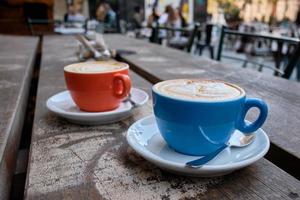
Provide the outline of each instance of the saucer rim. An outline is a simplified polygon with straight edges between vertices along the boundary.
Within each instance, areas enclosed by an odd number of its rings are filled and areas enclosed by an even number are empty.
[[[89,116],[87,117],[98,116],[108,116],[114,114],[121,114],[129,111],[133,109],[135,107],[129,102],[121,102],[120,105],[124,104],[126,105],[125,109],[120,111],[116,111],[119,107],[115,109],[110,111],[100,112],[90,112],[82,111],[82,113],[80,113],[68,112],[62,109],[58,108],[51,103],[51,100],[57,96],[66,93],[70,93],[69,90],[64,90],[53,95],[47,99],[46,103],[46,107],[52,112],[59,115],[74,117],[82,117]],[[137,88],[132,87],[131,90],[131,92],[136,91],[144,93],[145,97],[145,99],[139,103],[137,107],[144,105],[148,100],[149,99],[149,95],[144,90]]]
[[[135,141],[134,141],[131,130],[138,124],[142,122],[141,121],[145,120],[149,118],[155,118],[155,116],[153,115],[149,115],[147,116],[142,118],[134,123],[128,128],[126,136],[126,139],[130,147],[131,147],[140,155],[147,160],[151,162],[156,164],[162,168],[172,169],[177,171],[181,171],[184,169],[188,169],[186,170],[188,171],[184,170],[184,172],[189,172],[189,173],[193,172],[202,171],[208,171],[206,172],[220,170],[233,171],[233,170],[245,167],[257,161],[263,157],[268,151],[270,147],[270,141],[267,135],[263,129],[261,128],[260,128],[254,132],[261,131],[262,135],[263,134],[265,141],[266,144],[263,150],[258,154],[257,154],[250,158],[242,160],[236,163],[231,163],[219,165],[208,165],[206,164],[199,168],[190,168],[186,167],[184,163],[180,163],[172,161],[166,160],[149,151],[148,152],[146,147],[138,148],[143,145],[136,146],[135,143],[139,143]],[[226,147],[229,148],[231,147]]]

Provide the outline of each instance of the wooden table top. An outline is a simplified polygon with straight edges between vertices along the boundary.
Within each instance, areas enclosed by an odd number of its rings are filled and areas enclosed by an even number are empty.
[[[25,194],[27,199],[193,199],[299,199],[300,182],[265,159],[262,159],[255,164],[226,176],[214,178],[193,178],[174,175],[159,169],[136,154],[127,144],[125,137],[128,127],[135,121],[152,113],[151,100],[146,106],[136,109],[131,117],[118,123],[96,126],[82,126],[71,124],[47,111],[45,103],[50,96],[65,89],[63,73],[63,66],[77,61],[75,54],[76,46],[75,38],[68,36],[46,36],[43,41],[43,52],[38,90],[33,132]],[[151,84],[136,74],[131,72],[134,87],[138,87],[150,92]]]
[[[0,199],[6,199],[9,191],[12,177],[15,167],[16,157],[21,135],[21,131],[23,124],[26,108],[32,74],[34,61],[37,49],[38,39],[30,37],[21,37],[0,35],[0,105],[1,103],[0,112],[0,156],[1,162],[0,185]]]

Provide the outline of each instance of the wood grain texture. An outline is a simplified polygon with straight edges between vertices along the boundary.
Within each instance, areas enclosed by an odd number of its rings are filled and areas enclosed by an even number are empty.
[[[26,199],[106,199],[195,199],[295,199],[299,199],[300,183],[295,179],[269,162],[263,159],[251,166],[227,176],[215,178],[189,178],[165,172],[138,156],[127,144],[125,137],[128,127],[135,121],[152,113],[151,102],[141,108],[135,109],[132,117],[117,123],[97,126],[82,126],[71,124],[46,111],[45,101],[52,95],[65,89],[63,74],[63,66],[72,62],[77,62],[75,55],[76,44],[74,37],[49,36],[44,39],[42,63],[38,89],[37,102],[29,164],[26,186]],[[131,71],[134,86],[150,92],[151,84]]]
[[[16,162],[17,152],[21,135],[21,130],[23,125],[26,108],[34,62],[37,48],[38,40],[37,38],[27,37],[22,37],[6,36],[0,35],[0,101],[1,105],[0,112],[0,162],[1,167],[0,176],[0,199],[8,199],[12,178],[14,171]]]
[[[231,82],[239,85],[245,89],[248,97],[255,97],[260,98],[266,101],[269,107],[269,114],[266,122],[262,128],[268,133],[271,140],[274,144],[300,159],[300,113],[300,85],[299,83],[268,75],[249,69],[238,67],[229,66],[218,62],[197,56],[188,55],[187,53],[153,44],[143,41],[134,39],[119,35],[107,35],[105,38],[110,48],[129,50],[137,52],[137,54],[127,55],[125,54],[120,57],[135,66],[137,71],[152,82],[170,79],[181,78],[198,78],[219,79]],[[248,119],[252,120],[257,116],[255,112],[250,114]]]

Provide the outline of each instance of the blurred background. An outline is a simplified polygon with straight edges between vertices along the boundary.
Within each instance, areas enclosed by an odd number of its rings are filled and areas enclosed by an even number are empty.
[[[111,8],[105,8],[113,11],[117,21],[117,26],[123,25],[122,23],[126,23],[126,28],[131,28],[135,22],[135,13],[139,13],[142,21],[147,20],[152,13],[154,7],[158,16],[163,14],[167,5],[172,5],[175,9],[179,9],[182,16],[189,24],[196,22],[205,22],[209,19],[216,23],[227,23],[234,26],[234,23],[249,23],[257,21],[275,25],[277,23],[285,21],[297,22],[297,18],[299,10],[299,0],[109,0],[105,1],[97,0],[0,0],[0,32],[8,34],[28,35],[31,34],[28,20],[48,20],[48,31],[52,30],[54,22],[79,21],[84,21],[90,19],[97,19],[97,8],[102,4],[107,4]],[[98,19],[101,19],[101,11],[98,10]],[[66,16],[71,15],[70,19]],[[115,27],[119,29],[122,27]]]
[[[104,0],[0,0],[0,34],[23,35],[32,35],[41,36],[49,34],[83,34],[90,37],[94,32],[103,33],[117,33],[185,51],[196,56],[205,56],[219,61],[252,69],[298,81],[300,80],[300,63],[296,57],[300,57],[299,33],[300,19],[300,0]]]

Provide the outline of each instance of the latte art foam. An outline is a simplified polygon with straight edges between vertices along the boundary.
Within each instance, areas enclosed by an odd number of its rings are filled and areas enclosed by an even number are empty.
[[[168,96],[175,97],[183,99],[202,100],[211,101],[231,99],[236,98],[244,94],[244,90],[237,86],[227,83],[221,81],[207,80],[197,80],[179,79],[177,80],[170,80],[158,83],[154,87],[158,92]]]
[[[78,73],[101,73],[114,71],[126,68],[128,66],[125,64],[116,62],[104,61],[100,61],[96,62],[89,62],[72,64],[65,67],[64,70],[69,72]]]

